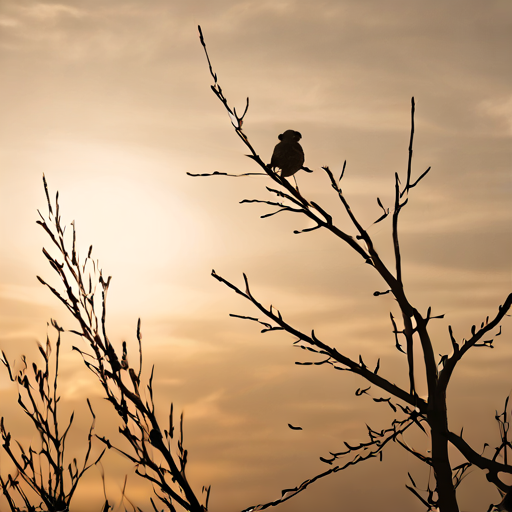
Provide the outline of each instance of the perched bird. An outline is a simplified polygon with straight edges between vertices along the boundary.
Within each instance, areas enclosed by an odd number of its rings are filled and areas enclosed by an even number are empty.
[[[270,167],[273,169],[277,168],[281,169],[281,177],[288,177],[294,175],[297,171],[301,169],[304,163],[304,153],[302,148],[298,141],[300,140],[302,136],[299,132],[292,130],[288,130],[278,136],[280,142],[275,147],[271,160]]]

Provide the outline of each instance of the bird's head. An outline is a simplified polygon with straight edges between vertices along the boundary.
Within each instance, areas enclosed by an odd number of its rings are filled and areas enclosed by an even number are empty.
[[[298,142],[301,139],[302,135],[297,131],[292,130],[288,130],[278,136],[279,140],[282,141],[294,141]]]

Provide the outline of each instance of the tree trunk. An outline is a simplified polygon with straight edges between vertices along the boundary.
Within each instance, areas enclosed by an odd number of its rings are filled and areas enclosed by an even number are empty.
[[[455,489],[453,483],[451,466],[449,461],[448,450],[446,398],[445,395],[434,403],[434,408],[428,415],[431,432],[432,464],[437,486],[439,512],[459,512]]]

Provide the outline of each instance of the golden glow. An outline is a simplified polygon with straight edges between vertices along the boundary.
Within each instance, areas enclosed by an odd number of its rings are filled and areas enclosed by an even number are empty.
[[[57,284],[40,248],[50,246],[36,220],[46,209],[41,177],[44,172],[52,195],[59,191],[63,223],[76,222],[79,252],[84,259],[90,244],[106,275],[111,275],[108,326],[114,344],[126,340],[135,354],[137,318],[142,320],[145,373],[154,362],[157,409],[165,419],[171,401],[185,412],[185,442],[190,454],[189,471],[196,486],[212,484],[211,511],[238,510],[279,497],[280,492],[326,469],[318,458],[364,438],[367,424],[380,429],[389,422],[389,413],[366,397],[354,398],[354,391],[363,384],[353,376],[319,367],[293,365],[309,358],[283,333],[260,334],[258,326],[227,316],[231,313],[258,317],[254,308],[210,277],[211,269],[242,287],[242,272],[249,276],[252,291],[266,304],[274,304],[289,321],[357,358],[360,352],[369,365],[381,358],[381,372],[406,387],[406,360],[396,352],[388,314],[396,307],[390,296],[373,297],[373,291],[385,289],[370,268],[338,241],[319,231],[296,236],[291,232],[311,225],[291,213],[260,220],[266,206],[237,204],[244,198],[268,199],[266,177],[232,178],[189,178],[186,173],[256,171],[210,88],[210,77],[196,32],[200,22],[225,94],[238,108],[252,100],[243,128],[264,161],[269,162],[278,134],[288,129],[300,130],[310,175],[297,173],[300,190],[331,209],[342,226],[349,226],[320,167],[328,164],[337,176],[347,159],[344,193],[392,267],[390,221],[371,225],[382,214],[375,198],[392,208],[395,171],[404,175],[407,165],[411,95],[417,102],[413,171],[416,176],[432,165],[428,178],[412,191],[400,221],[406,287],[415,305],[447,316],[433,327],[437,354],[451,350],[446,327],[451,323],[458,337],[467,337],[471,326],[492,315],[510,291],[512,123],[510,3],[469,1],[385,2],[280,0],[270,1],[211,0],[128,2],[4,0],[0,9],[2,122],[0,126],[0,348],[19,364],[21,354],[37,358],[36,340],[45,341],[50,317],[69,329],[76,327],[63,307],[35,279],[36,274]],[[377,461],[336,475],[282,506],[281,512],[340,511],[340,503],[352,512],[418,510],[418,502],[404,490],[408,470],[426,486],[428,472],[394,447],[381,466]],[[451,419],[479,446],[498,440],[493,419],[510,389],[510,318],[506,319],[495,350],[469,356],[453,379]],[[93,379],[71,347],[82,342],[68,333],[63,336],[61,378],[63,404],[81,415],[70,448],[80,449],[79,440],[89,427],[85,397],[90,396],[98,416],[97,434],[115,436],[118,426]],[[133,474],[129,463],[112,452],[104,462],[109,498],[119,504],[125,474],[129,474],[128,497],[146,510],[148,490]],[[497,497],[476,470],[460,488],[461,510],[482,510]],[[25,441],[34,435],[18,410],[16,396],[4,375],[0,376],[1,413]],[[89,474],[73,512],[89,512],[93,499],[102,504],[101,475],[98,470]],[[6,474],[6,457],[1,453],[0,474]],[[304,431],[290,431],[288,423],[302,425]]]

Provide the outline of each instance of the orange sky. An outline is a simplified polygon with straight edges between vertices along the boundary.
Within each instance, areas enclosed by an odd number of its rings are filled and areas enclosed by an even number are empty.
[[[264,205],[238,205],[243,198],[267,198],[268,177],[191,179],[185,172],[257,172],[210,87],[211,80],[196,29],[201,24],[222,88],[232,104],[242,110],[247,95],[252,102],[243,128],[262,158],[268,162],[278,134],[289,128],[301,131],[306,164],[316,172],[296,175],[301,191],[318,202],[338,209],[320,165],[329,165],[337,175],[347,159],[344,191],[364,226],[369,226],[381,214],[375,198],[391,207],[395,172],[406,172],[411,95],[417,103],[414,169],[416,176],[432,165],[431,173],[413,193],[401,219],[404,277],[413,304],[445,316],[433,330],[436,355],[449,351],[448,323],[459,338],[468,336],[471,325],[493,315],[511,290],[512,108],[512,7],[509,0],[474,1],[248,0],[130,0],[48,2],[5,0],[0,4],[0,161],[0,347],[12,359],[35,354],[36,341],[46,338],[46,322],[55,317],[65,328],[75,328],[70,317],[34,277],[54,278],[40,249],[48,242],[38,225],[36,209],[46,209],[41,177],[45,172],[51,192],[60,191],[63,221],[75,220],[82,253],[92,243],[106,275],[113,275],[110,296],[110,339],[134,341],[137,318],[142,318],[146,362],[155,361],[157,404],[165,418],[170,401],[185,412],[185,440],[190,452],[189,471],[196,486],[212,484],[211,512],[235,511],[280,497],[280,489],[292,487],[326,469],[318,458],[343,448],[342,442],[365,441],[366,423],[381,430],[391,419],[384,406],[353,394],[365,382],[325,367],[300,367],[293,362],[308,359],[291,345],[294,339],[284,334],[260,335],[256,325],[228,317],[228,312],[256,316],[254,308],[210,277],[211,269],[240,285],[245,271],[259,299],[274,306],[305,331],[312,330],[349,356],[375,362],[381,356],[381,373],[406,386],[406,360],[396,352],[388,314],[396,308],[389,296],[374,298],[372,292],[383,287],[376,274],[344,245],[319,231],[298,236],[292,230],[307,227],[307,220],[284,214],[262,220]],[[382,462],[370,461],[324,480],[280,507],[281,512],[423,510],[406,488],[408,470],[420,486],[426,487],[428,471],[394,446]],[[456,432],[461,426],[476,449],[499,442],[493,414],[512,390],[510,318],[506,319],[494,350],[475,349],[457,369],[450,394],[450,424]],[[77,438],[88,430],[87,395],[101,413],[97,434],[115,431],[116,420],[102,403],[100,390],[70,346],[80,341],[67,334],[64,339],[61,387],[65,407],[78,411]],[[129,472],[129,497],[148,510],[143,489],[126,462],[112,452],[105,461],[110,499],[118,502],[125,473]],[[498,495],[476,469],[459,489],[461,511],[483,511]],[[16,395],[4,372],[0,375],[1,413],[13,432],[33,436],[15,403]],[[83,512],[102,497],[99,471],[92,471],[74,505]],[[369,228],[383,255],[390,255],[389,221]],[[303,432],[290,431],[288,423],[303,425]],[[6,458],[0,454],[0,472],[5,475]]]

